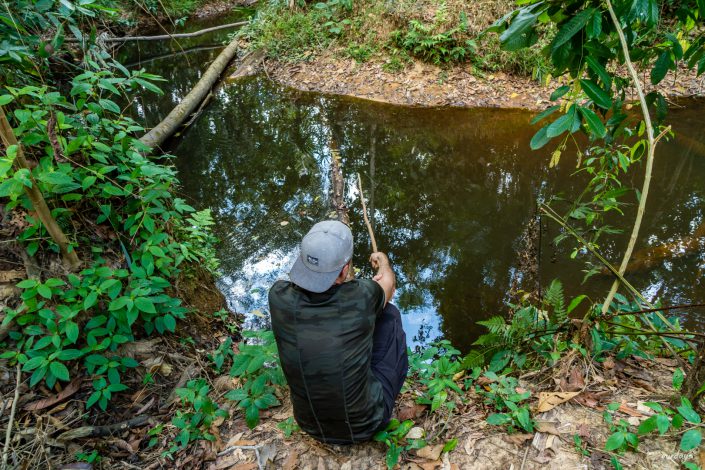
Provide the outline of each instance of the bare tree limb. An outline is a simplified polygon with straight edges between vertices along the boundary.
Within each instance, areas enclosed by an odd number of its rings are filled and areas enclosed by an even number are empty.
[[[242,21],[238,22],[232,23],[212,27],[189,33],[183,33],[147,36],[135,36],[113,37],[108,37],[100,40],[105,43],[116,42],[141,41],[147,41],[164,40],[195,37],[215,31],[225,29],[246,25],[250,21]],[[75,38],[67,38],[66,42],[80,42]]]
[[[646,128],[648,149],[644,180],[636,216],[631,235],[618,272],[622,276],[626,270],[638,237],[648,196],[652,174],[656,143],[651,119],[641,82],[631,59],[627,42],[623,31],[610,0],[606,0],[607,7],[619,37],[626,65],[638,95]],[[606,313],[619,287],[619,278],[614,281],[601,309],[603,314]]]

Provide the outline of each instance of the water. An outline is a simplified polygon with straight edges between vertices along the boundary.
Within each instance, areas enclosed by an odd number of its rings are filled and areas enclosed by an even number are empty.
[[[561,195],[573,199],[584,186],[584,179],[575,176],[576,153],[567,150],[557,168],[547,169],[548,152],[530,152],[529,141],[536,129],[528,125],[533,113],[514,110],[484,109],[425,109],[398,107],[348,98],[299,92],[274,85],[264,77],[254,77],[221,86],[200,118],[171,144],[186,198],[197,208],[211,208],[216,219],[223,276],[219,285],[234,310],[247,314],[247,327],[267,326],[267,290],[274,280],[285,277],[296,255],[298,242],[312,224],[330,214],[328,198],[331,145],[339,147],[347,184],[346,191],[355,239],[354,263],[363,278],[371,275],[366,259],[371,250],[356,189],[356,173],[361,173],[380,249],[388,253],[398,277],[398,290],[394,301],[400,308],[409,340],[417,346],[442,336],[466,351],[482,329],[474,324],[477,320],[506,313],[512,279],[522,280],[517,254],[523,248],[522,235],[536,213],[536,199]],[[662,145],[657,157],[652,188],[637,249],[675,242],[693,233],[705,220],[705,125],[702,119],[705,101],[690,100],[669,117],[677,133],[691,137]],[[661,297],[666,305],[705,301],[705,239],[701,239],[694,254],[670,258],[655,267],[628,275],[631,282],[649,298]],[[568,296],[586,292],[595,300],[603,299],[612,281],[608,276],[595,276],[582,286],[585,253],[570,260],[571,241],[555,247],[551,242],[560,231],[552,221],[542,219],[539,251],[540,283],[544,286],[554,278],[562,279]],[[193,85],[194,73],[160,58],[149,70],[169,76],[169,93],[159,109],[166,108]],[[626,245],[627,235],[606,239],[601,251],[617,264]],[[623,217],[614,220],[630,229],[636,209],[633,195]],[[704,309],[693,309],[684,317],[688,325],[699,329]],[[633,185],[641,186],[641,175],[634,175]],[[207,57],[196,62],[202,70]]]

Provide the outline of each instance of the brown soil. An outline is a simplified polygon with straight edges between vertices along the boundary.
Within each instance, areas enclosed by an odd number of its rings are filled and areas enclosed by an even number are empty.
[[[501,72],[479,76],[474,75],[469,65],[459,65],[443,68],[418,61],[401,72],[395,73],[385,71],[382,62],[371,61],[366,63],[359,63],[352,59],[343,59],[334,51],[328,51],[322,55],[312,56],[306,62],[290,63],[268,60],[265,64],[265,71],[270,78],[280,83],[300,90],[350,96],[398,105],[419,106],[486,107],[520,108],[538,110],[547,107],[551,93],[560,85],[560,80],[554,80],[545,86],[527,77],[512,76]],[[705,91],[705,75],[698,78],[682,70],[677,76],[670,75],[660,88],[672,97],[703,95]]]

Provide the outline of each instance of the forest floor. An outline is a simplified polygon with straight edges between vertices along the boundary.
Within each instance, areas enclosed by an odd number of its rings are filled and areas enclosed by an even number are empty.
[[[427,436],[431,442],[424,449],[402,453],[398,469],[406,470],[505,469],[529,469],[552,468],[570,469],[589,468],[593,469],[612,468],[611,454],[601,450],[611,431],[603,416],[607,403],[618,403],[619,407],[613,414],[615,421],[622,418],[635,427],[654,413],[644,402],[668,403],[675,361],[666,359],[650,361],[633,358],[623,360],[607,359],[598,370],[575,355],[567,355],[554,369],[524,374],[520,386],[532,392],[535,433],[508,432],[503,427],[489,425],[486,421],[489,408],[472,386],[462,395],[455,395],[456,412],[439,411],[432,413],[414,400],[423,387],[411,380],[398,401],[394,416],[401,421],[411,419],[416,423],[408,435]],[[211,449],[207,452],[196,450],[199,457],[210,456],[212,462],[202,462],[205,468],[212,470],[230,469],[251,470],[264,468],[318,470],[384,469],[386,447],[383,443],[371,442],[350,446],[325,445],[296,430],[288,438],[282,425],[292,418],[292,408],[286,392],[282,391],[282,406],[264,412],[260,424],[250,431],[240,414],[235,414],[218,429],[216,442],[203,444]],[[638,452],[629,452],[618,457],[624,468],[655,469],[678,469],[687,460],[705,464],[705,451],[679,452],[677,438],[642,438]],[[451,439],[457,439],[457,446],[449,452],[443,452],[444,445]],[[176,463],[181,466],[193,461],[189,455],[182,455]],[[216,381],[227,390],[228,383],[226,378]]]

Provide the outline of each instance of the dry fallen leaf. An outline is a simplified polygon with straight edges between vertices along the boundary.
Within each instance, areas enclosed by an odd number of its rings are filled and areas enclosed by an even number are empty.
[[[504,440],[509,443],[518,446],[522,445],[527,441],[533,438],[533,434],[523,433],[515,434],[504,436]]]
[[[546,433],[556,435],[561,435],[560,431],[558,430],[559,422],[557,421],[540,420],[536,419],[535,422],[535,431],[542,433]]]
[[[425,405],[414,404],[400,409],[398,415],[398,419],[401,421],[418,418],[426,409],[428,407]]]
[[[289,222],[285,220],[280,222],[280,226],[285,226],[289,224]]]
[[[283,470],[292,470],[296,469],[298,462],[298,453],[294,450],[292,448],[292,450],[289,454],[284,462],[283,466]]]
[[[76,393],[80,389],[81,379],[74,379],[60,392],[49,397],[32,402],[24,406],[24,410],[29,411],[36,411],[53,406],[55,404],[60,402]]]
[[[542,413],[550,410],[568,401],[578,395],[580,392],[539,392],[539,399],[536,411],[538,413]]]
[[[630,416],[639,418],[641,417],[645,417],[645,415],[623,403],[622,403],[618,409],[620,411]]]
[[[442,452],[444,445],[442,444],[438,444],[433,446],[429,446],[416,450],[416,455],[420,457],[425,459],[434,461],[438,460]]]
[[[574,392],[582,390],[585,386],[583,375],[579,368],[574,367],[571,371],[567,381],[564,377],[560,382],[560,386],[563,391],[570,392]]]

